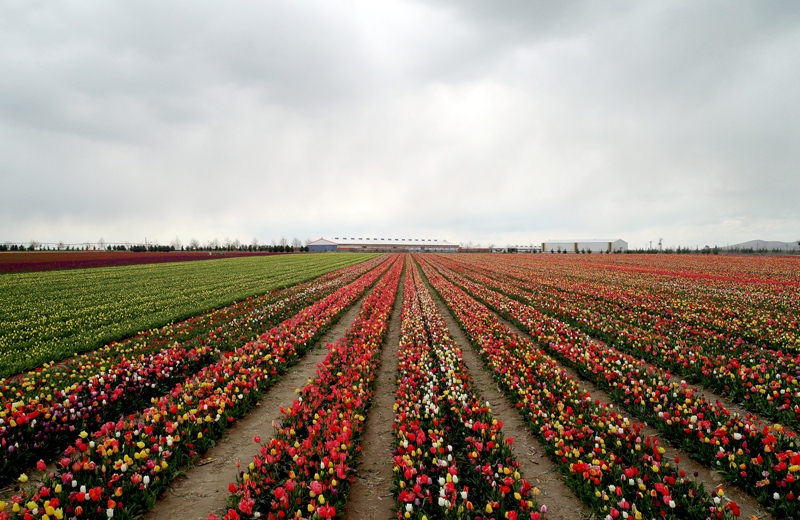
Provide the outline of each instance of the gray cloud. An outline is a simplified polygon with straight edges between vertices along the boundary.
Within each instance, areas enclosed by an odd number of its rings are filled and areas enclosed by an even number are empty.
[[[367,2],[179,3],[137,2],[62,4],[23,2],[0,5],[0,240],[125,240],[230,237],[242,240],[350,234],[431,235],[457,241],[534,242],[557,236],[622,236],[636,243],[662,236],[667,244],[724,243],[754,238],[795,239],[800,218],[794,199],[800,188],[798,139],[800,10],[794,3],[460,2],[441,0],[373,4]]]

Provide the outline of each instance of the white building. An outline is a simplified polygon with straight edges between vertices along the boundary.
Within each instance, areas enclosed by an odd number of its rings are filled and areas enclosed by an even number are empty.
[[[555,252],[581,253],[616,252],[626,252],[628,249],[628,243],[621,239],[580,239],[576,240],[552,240],[542,243],[542,251],[546,253]]]

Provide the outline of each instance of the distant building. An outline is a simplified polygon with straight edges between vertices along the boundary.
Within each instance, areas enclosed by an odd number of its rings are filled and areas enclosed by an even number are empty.
[[[308,243],[309,252],[337,251],[342,252],[457,252],[459,248],[458,244],[454,244],[445,240],[433,239],[382,238],[358,237],[335,237],[331,239],[322,238]]]
[[[553,252],[563,252],[574,253],[587,252],[591,253],[606,252],[626,252],[628,249],[628,243],[621,239],[583,239],[581,240],[553,240],[542,243],[542,252],[548,253]]]
[[[321,237],[320,239],[307,243],[309,253],[310,252],[334,252],[338,250],[337,243],[327,240]]]

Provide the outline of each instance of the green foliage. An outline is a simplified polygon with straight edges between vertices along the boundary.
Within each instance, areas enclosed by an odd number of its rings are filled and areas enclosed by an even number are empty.
[[[305,281],[335,269],[363,261],[376,255],[353,255],[324,254],[320,255],[287,255],[139,265],[131,266],[8,274],[0,276],[0,377],[4,377],[73,355],[95,349],[110,342],[226,305],[243,298]]]

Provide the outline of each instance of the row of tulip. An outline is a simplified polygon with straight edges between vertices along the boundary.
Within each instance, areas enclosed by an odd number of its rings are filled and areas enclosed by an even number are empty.
[[[56,471],[50,473],[30,496],[15,496],[9,504],[0,502],[0,520],[12,518],[136,518],[152,507],[158,495],[189,461],[212,446],[228,426],[254,406],[266,389],[273,384],[290,365],[294,364],[313,342],[387,270],[387,262],[323,299],[309,306],[252,342],[224,355],[222,359],[204,368],[194,376],[177,385],[165,396],[153,400],[152,406],[140,412],[106,424],[91,435],[83,431],[58,462]]]
[[[698,342],[705,348],[729,348],[746,343],[739,334],[732,334],[730,328],[736,328],[736,314],[732,312],[730,301],[723,305],[712,305],[700,294],[693,294],[693,300],[681,293],[677,296],[669,291],[674,287],[649,286],[646,290],[629,284],[629,276],[611,275],[604,271],[583,273],[584,278],[576,278],[580,266],[573,266],[566,272],[542,272],[527,266],[495,260],[479,261],[456,263],[522,289],[542,307],[580,322],[592,315],[592,311],[621,320],[636,328],[633,335],[653,333],[660,335],[677,347]],[[759,344],[774,340],[776,336],[776,330],[769,330]],[[726,327],[722,321],[730,321]],[[740,307],[745,303],[739,302]]]
[[[533,299],[537,306],[578,322],[593,318],[594,313],[611,317],[637,327],[636,334],[658,333],[676,344],[682,341],[702,341],[704,346],[733,346],[736,339],[701,325],[689,324],[674,312],[665,312],[663,305],[653,299],[651,295],[647,298],[615,286],[584,281],[576,281],[566,276],[561,285],[553,285],[553,281],[561,281],[538,275],[530,276],[530,269],[508,264],[501,259],[472,260],[448,262],[448,266],[468,276],[475,274],[482,275],[515,291],[514,297]]]
[[[633,414],[657,428],[668,438],[695,457],[750,492],[779,517],[796,517],[800,511],[800,484],[793,473],[800,471],[800,439],[780,425],[767,425],[748,414],[744,417],[729,411],[719,401],[712,403],[684,382],[670,381],[669,373],[594,340],[584,334],[530,307],[440,268],[445,276],[479,300],[528,331],[537,342],[583,376],[609,392],[610,396]]]
[[[242,257],[200,262],[178,262],[109,268],[13,273],[0,277],[0,363],[0,377],[13,376],[43,365],[95,350],[113,341],[208,311],[273,289],[297,284],[336,269],[361,262],[374,255],[277,255]]]
[[[800,349],[800,320],[797,315],[786,311],[800,307],[800,294],[795,283],[788,285],[784,281],[771,279],[753,280],[732,278],[716,279],[707,277],[687,276],[683,273],[654,273],[647,270],[629,270],[610,264],[589,267],[583,262],[559,260],[554,266],[549,262],[533,262],[529,259],[514,259],[501,263],[518,268],[524,280],[536,275],[537,283],[549,285],[551,290],[563,290],[571,294],[607,292],[606,296],[635,310],[644,310],[657,318],[674,317],[686,326],[707,328],[735,338],[741,338],[756,345],[796,352]]]
[[[547,507],[539,507],[535,497],[539,493],[519,473],[519,462],[511,452],[512,439],[503,437],[502,422],[494,418],[488,404],[480,402],[473,389],[473,384],[463,363],[461,351],[452,338],[416,268],[407,269],[401,320],[398,385],[395,413],[394,477],[398,520],[409,519],[465,518],[484,519],[527,519],[540,520]]]
[[[262,447],[247,468],[230,487],[230,507],[225,516],[226,520],[263,517],[273,520],[280,518],[333,518],[342,511],[349,485],[354,479],[355,456],[360,450],[360,442],[379,361],[379,356],[403,268],[403,260],[398,256],[393,267],[365,299],[359,314],[344,336],[329,348],[326,358],[318,366],[316,379],[299,391],[299,396],[288,409],[282,409],[283,416],[277,435]],[[208,519],[216,519],[212,513]]]
[[[745,282],[768,280],[777,283],[800,283],[800,259],[796,257],[778,256],[724,255],[649,255],[628,254],[611,256],[583,255],[574,258],[589,265],[611,266],[626,270],[707,279]]]
[[[85,430],[91,431],[105,422],[119,417],[127,412],[148,406],[151,398],[162,395],[174,386],[213,361],[216,352],[209,346],[189,349],[178,346],[131,361],[119,363],[101,376],[94,376],[87,384],[72,392],[59,396],[64,400],[27,404],[21,402],[9,404],[6,417],[0,417],[0,481],[12,480],[41,459],[50,460],[58,455],[75,439],[76,433]]]
[[[447,267],[457,269],[473,280],[535,307],[575,327],[624,351],[640,357],[726,396],[755,413],[793,427],[800,428],[800,354],[754,347],[737,338],[732,338],[705,328],[683,326],[673,317],[663,317],[649,330],[642,322],[641,313],[628,312],[616,305],[598,297],[584,297],[574,292],[567,298],[557,298],[547,289],[532,282],[510,277],[484,269],[466,270],[461,263],[446,262]]]
[[[724,492],[720,486],[712,495],[706,492],[702,484],[689,477],[677,466],[677,462],[666,459],[658,438],[641,435],[642,423],[633,423],[616,412],[612,405],[594,399],[552,359],[526,339],[515,334],[502,324],[494,313],[445,278],[429,265],[423,262],[423,269],[428,279],[449,307],[494,373],[498,382],[540,439],[545,449],[558,465],[578,497],[598,514],[607,519],[680,518],[690,519],[727,518],[740,515],[736,502],[723,503]]]
[[[195,346],[185,342],[193,340],[213,339],[218,328],[240,323],[243,329],[265,319],[271,319],[281,303],[311,297],[318,298],[317,293],[334,290],[380,263],[380,258],[375,259],[329,272],[309,281],[249,298],[157,329],[148,330],[126,339],[112,342],[98,349],[58,362],[49,362],[31,371],[0,379],[0,408],[5,407],[8,402],[26,401],[36,399],[45,401],[54,399],[59,392],[66,393],[85,383],[88,378],[106,372],[116,364],[158,352],[177,342],[185,346]],[[243,342],[232,346],[240,346]]]
[[[212,362],[218,351],[228,351],[253,339],[310,304],[344,285],[365,268],[361,267],[312,283],[304,284],[300,290],[284,291],[285,297],[269,305],[259,306],[236,306],[235,312],[229,309],[224,313],[226,320],[207,334],[177,343],[158,352],[131,357],[123,356],[120,361],[82,382],[57,391],[43,400],[29,394],[32,398],[5,402],[5,409],[0,412],[0,481],[18,477],[20,471],[41,459],[48,460],[57,455],[75,439],[74,431],[92,431],[105,422],[146,407],[152,398],[163,395],[176,384]]]
[[[792,337],[798,326],[797,318],[785,313],[786,309],[800,305],[796,291],[779,285],[726,282],[707,283],[699,280],[684,280],[679,277],[640,278],[629,274],[602,270],[583,273],[577,265],[561,273],[544,273],[535,280],[537,286],[574,297],[583,297],[601,301],[636,315],[637,320],[669,329],[670,326],[684,327],[682,332],[699,338],[712,334],[717,341],[749,341],[756,345],[793,345]],[[509,266],[510,274],[527,281],[529,269]],[[761,298],[754,302],[753,294],[761,294]]]

